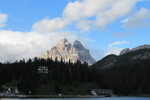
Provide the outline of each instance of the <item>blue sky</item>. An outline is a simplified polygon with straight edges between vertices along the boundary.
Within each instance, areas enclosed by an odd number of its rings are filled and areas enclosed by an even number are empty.
[[[90,51],[93,57],[98,60],[107,55],[112,53],[117,55],[124,48],[132,48],[141,45],[146,44],[150,44],[150,9],[150,0],[0,0],[0,57],[1,55],[0,61],[5,61],[18,60],[24,58],[34,57],[43,53],[48,49],[56,44],[60,39],[65,37],[71,42],[77,39],[81,41]]]

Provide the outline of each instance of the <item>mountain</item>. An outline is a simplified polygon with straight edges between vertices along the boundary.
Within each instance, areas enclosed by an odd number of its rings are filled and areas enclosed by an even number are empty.
[[[127,49],[123,49],[120,53],[119,55],[122,55],[131,51],[130,50],[129,48],[125,48]]]
[[[149,59],[150,57],[150,45],[143,45],[136,47],[132,49],[131,50],[127,48],[128,49],[124,49],[121,51],[119,56],[115,55],[112,54],[105,57],[101,60],[100,60],[96,63],[92,65],[92,67],[97,68],[107,68],[115,66],[123,66],[127,64],[129,64],[133,62],[135,62],[135,63],[142,60]]]
[[[85,61],[89,63],[90,65],[96,62],[92,57],[90,54],[89,50],[84,47],[81,43],[81,42],[77,40],[73,43],[73,47],[78,51],[79,60],[83,62]]]
[[[114,55],[110,55],[105,57],[101,60],[91,66],[92,69],[96,71],[94,73],[98,74],[97,75],[97,80],[96,78],[97,83],[99,83],[100,88],[111,88],[116,94],[131,95],[139,95],[137,96],[144,94],[150,94],[150,72],[150,49],[140,49],[138,50],[129,52],[119,56]]]
[[[92,67],[99,68],[108,68],[115,64],[118,60],[118,56],[116,55],[110,54],[112,55],[109,55],[105,57],[101,60],[100,60],[92,65]]]
[[[97,74],[97,83],[99,83],[100,88],[111,88],[117,94],[129,95],[133,95],[150,94],[150,72],[150,50],[149,45],[142,45],[129,50],[131,49],[123,49],[118,56],[112,54],[105,57],[101,60],[91,66],[92,69],[96,71],[95,72],[93,72]]]
[[[120,55],[122,55],[131,51],[134,51],[144,49],[150,49],[150,45],[146,44],[145,45],[141,45],[130,50],[129,48],[123,49],[120,53]]]
[[[73,46],[70,42],[66,41],[68,40],[64,38],[60,40],[57,45],[53,47],[49,50],[47,50],[47,52],[43,55],[42,55],[37,58],[45,58],[43,59],[52,58],[50,59],[55,60],[57,59],[59,61],[69,62],[69,61],[74,63],[78,61],[76,60],[80,60],[82,62],[86,62],[90,65],[96,62],[92,57],[90,54],[89,50],[84,47],[81,43],[80,41],[76,40],[73,44]]]

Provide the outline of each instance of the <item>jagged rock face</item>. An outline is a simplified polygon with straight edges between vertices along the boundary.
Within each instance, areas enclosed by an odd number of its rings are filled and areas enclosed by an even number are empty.
[[[59,43],[55,46],[53,47],[49,50],[43,55],[38,58],[45,58],[43,59],[50,58],[53,60],[55,60],[57,57],[58,62],[59,61],[63,60],[65,62],[69,62],[69,61],[74,63],[75,62],[78,60],[80,60],[82,62],[86,61],[88,64],[92,64],[96,62],[90,55],[89,50],[84,47],[80,42],[76,40],[73,45],[73,47],[70,42],[69,42],[64,38],[65,39],[61,39]]]
[[[87,61],[85,62],[88,62],[89,65],[90,63],[90,65],[96,62],[91,56],[89,50],[84,47],[80,42],[76,40],[73,44],[73,47],[78,51],[78,55],[81,61],[83,62]]]
[[[125,48],[127,49],[123,49],[120,53],[119,55],[122,55],[131,51],[130,50],[129,48]]]

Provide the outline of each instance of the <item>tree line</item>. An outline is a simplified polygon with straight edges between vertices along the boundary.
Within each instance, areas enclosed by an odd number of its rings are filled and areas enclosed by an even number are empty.
[[[123,64],[118,64],[113,66],[109,68],[105,68],[99,69],[91,67],[85,62],[86,63],[80,63],[82,62],[78,61],[74,64],[70,62],[66,63],[62,61],[54,61],[50,59],[41,59],[35,58],[32,60],[30,59],[26,61],[24,60],[17,61],[12,63],[0,63],[0,89],[4,85],[8,83],[13,81],[17,81],[17,86],[19,90],[23,93],[27,94],[32,93],[30,94],[35,94],[39,84],[48,84],[46,83],[50,81],[54,81],[56,82],[55,87],[55,92],[59,93],[60,91],[60,85],[69,85],[73,83],[71,82],[83,83],[81,82],[93,83],[98,85],[100,89],[111,89],[113,90],[115,94],[124,95],[133,95],[146,94],[150,94],[150,64],[150,59],[138,60],[133,61],[129,63]],[[47,66],[49,71],[48,74],[39,74],[38,71],[38,67],[41,66]]]
[[[39,83],[40,84],[47,84],[48,81],[54,81],[57,83],[56,86],[56,92],[60,92],[58,90],[59,84],[64,85],[71,84],[71,82],[92,82],[92,72],[90,72],[90,69],[87,63],[83,63],[83,64],[79,61],[78,61],[75,63],[74,64],[69,62],[67,63],[66,63],[62,61],[54,61],[50,59],[42,59],[34,58],[34,60],[29,59],[28,61],[23,60],[17,61],[13,63],[0,63],[0,88],[2,88],[2,86],[8,83],[13,81],[17,81],[18,82],[17,86],[19,90],[20,91],[28,95],[29,91],[33,94],[34,94]],[[38,73],[38,67],[40,66],[47,66],[48,68],[48,73],[46,74],[42,74]]]

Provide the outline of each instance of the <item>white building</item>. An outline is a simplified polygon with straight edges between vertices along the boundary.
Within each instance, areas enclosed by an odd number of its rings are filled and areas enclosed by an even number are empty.
[[[48,67],[46,66],[39,66],[38,69],[38,73],[48,73]]]

